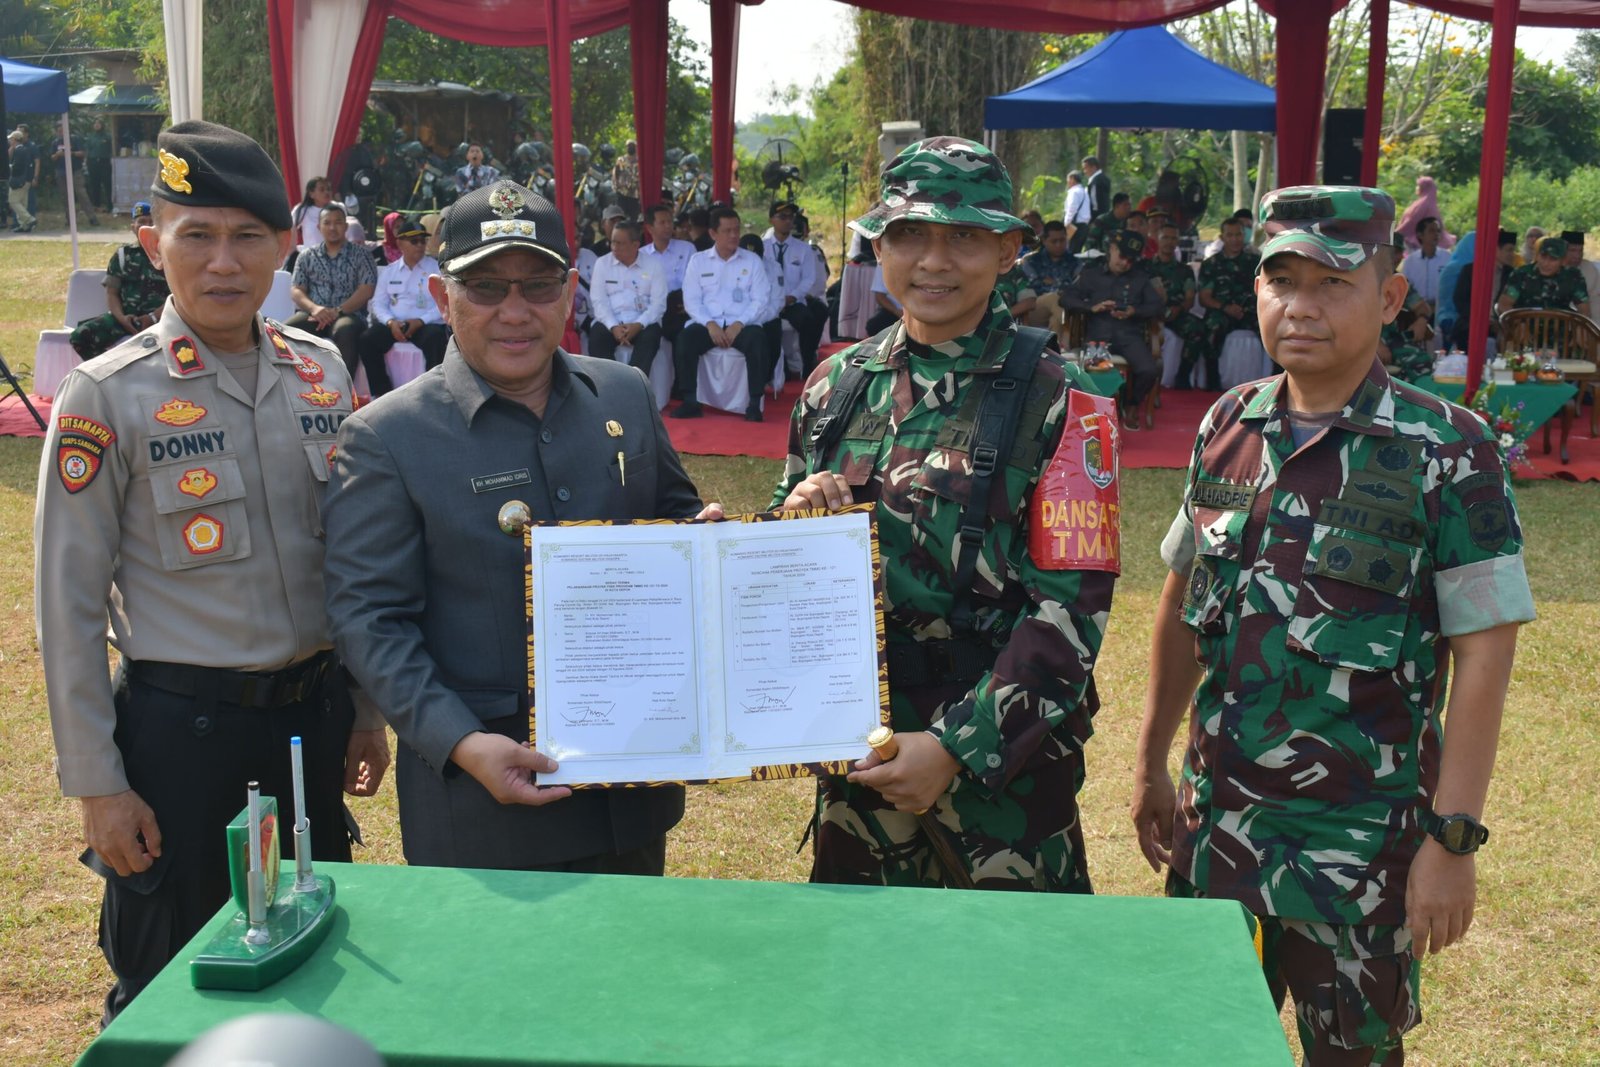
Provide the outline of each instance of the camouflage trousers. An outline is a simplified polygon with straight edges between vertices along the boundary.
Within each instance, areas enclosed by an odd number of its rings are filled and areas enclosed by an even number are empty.
[[[1434,364],[1434,354],[1419,346],[1409,344],[1390,347],[1391,359],[1395,368],[1395,375],[1404,381],[1413,383],[1423,376],[1431,375]]]
[[[122,326],[109,312],[79,322],[70,335],[70,343],[83,359],[92,359],[105,352],[129,336]]]
[[[964,778],[929,811],[979,889],[1091,893],[1076,795],[1084,783],[1084,764],[1080,753],[1020,773],[1001,794],[988,794]],[[811,881],[818,883],[939,887],[949,882],[916,814],[897,811],[877,791],[835,777],[820,779],[814,820],[815,848]]]
[[[1202,319],[1186,312],[1178,315],[1165,325],[1184,342],[1175,384],[1175,388],[1184,389],[1200,387],[1207,383],[1193,381],[1193,371],[1197,365],[1207,368],[1214,368],[1217,357],[1211,346],[1209,333]]]
[[[1338,925],[1268,916],[1249,916],[1251,931],[1258,934],[1263,969],[1275,1006],[1281,1009],[1286,994],[1293,996],[1299,1037],[1306,1067],[1396,1067],[1404,1062],[1403,1035],[1420,1022],[1420,962],[1413,956],[1411,935],[1403,925]],[[1179,898],[1198,898],[1206,895],[1174,871],[1168,873],[1167,894]]]

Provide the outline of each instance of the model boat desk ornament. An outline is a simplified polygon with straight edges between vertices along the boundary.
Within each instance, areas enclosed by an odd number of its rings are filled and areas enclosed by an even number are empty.
[[[335,911],[335,886],[331,877],[313,873],[310,827],[305,805],[301,738],[290,738],[294,809],[295,876],[292,884],[280,885],[280,847],[277,798],[261,796],[258,782],[249,782],[247,807],[226,827],[233,904],[239,909],[189,964],[194,988],[254,991],[270,985],[306,961],[327,934]]]

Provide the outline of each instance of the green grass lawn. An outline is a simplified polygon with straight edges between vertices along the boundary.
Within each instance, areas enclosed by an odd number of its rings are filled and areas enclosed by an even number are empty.
[[[1487,819],[1494,835],[1478,859],[1480,886],[1475,924],[1466,941],[1425,966],[1424,1024],[1409,1044],[1410,1063],[1439,1065],[1589,1065],[1600,1063],[1597,915],[1600,911],[1600,811],[1593,796],[1600,777],[1600,716],[1592,702],[1600,682],[1594,635],[1600,632],[1600,590],[1595,575],[1600,537],[1600,491],[1592,486],[1540,481],[1519,488],[1531,579],[1541,618],[1522,633]],[[80,846],[77,805],[59,798],[51,767],[51,741],[32,618],[31,521],[40,442],[0,438],[0,929],[0,1065],[69,1063],[91,1039],[109,977],[95,942],[99,882],[76,862]],[[1125,566],[1097,674],[1103,705],[1088,752],[1089,778],[1082,800],[1091,871],[1100,893],[1154,895],[1160,886],[1139,855],[1126,813],[1152,616],[1164,571],[1155,551],[1176,503],[1181,477],[1177,471],[1133,471],[1124,482]],[[794,852],[810,812],[806,783],[764,783],[691,789],[688,817],[669,839],[668,873],[685,877],[803,880],[808,859]],[[59,324],[69,258],[65,245],[7,240],[0,255],[0,350],[18,371],[31,362],[32,336],[42,326]],[[764,507],[779,464],[763,460],[686,457],[687,466],[705,495],[736,511]],[[375,799],[353,802],[368,843],[360,862],[401,862],[392,783]],[[1187,995],[1192,1002],[1154,1013],[1165,1021],[1205,1007],[1199,991],[1163,991],[1163,1002]],[[107,251],[85,251],[85,264],[99,265]]]

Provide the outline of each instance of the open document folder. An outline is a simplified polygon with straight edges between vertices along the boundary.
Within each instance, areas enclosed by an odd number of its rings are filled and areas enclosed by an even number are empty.
[[[889,719],[880,562],[870,504],[843,511],[763,514],[722,522],[572,523],[530,527],[528,613],[532,730],[537,749],[560,762],[559,772],[539,775],[540,785],[597,785],[791,777],[806,773],[843,773],[867,752],[866,736]]]

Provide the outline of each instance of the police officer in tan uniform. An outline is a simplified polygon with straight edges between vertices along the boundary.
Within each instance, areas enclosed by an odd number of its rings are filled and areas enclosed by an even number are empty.
[[[282,176],[259,145],[242,134],[210,123],[186,121],[160,135],[154,225],[141,231],[140,242],[173,290],[157,324],[71,374],[60,389],[42,459],[35,517],[37,623],[62,792],[82,801],[86,864],[106,879],[99,942],[118,981],[106,998],[104,1021],[110,1021],[229,897],[224,826],[244,806],[247,782],[256,781],[293,818],[288,738],[304,738],[308,813],[316,856],[347,861],[351,852],[339,790],[366,796],[376,791],[390,760],[382,720],[371,706],[357,712],[331,645],[323,600],[321,507],[339,424],[351,410],[350,385],[339,353],[328,343],[262,319],[258,311],[293,240]],[[123,657],[113,679],[105,670],[108,615],[110,640]]]

